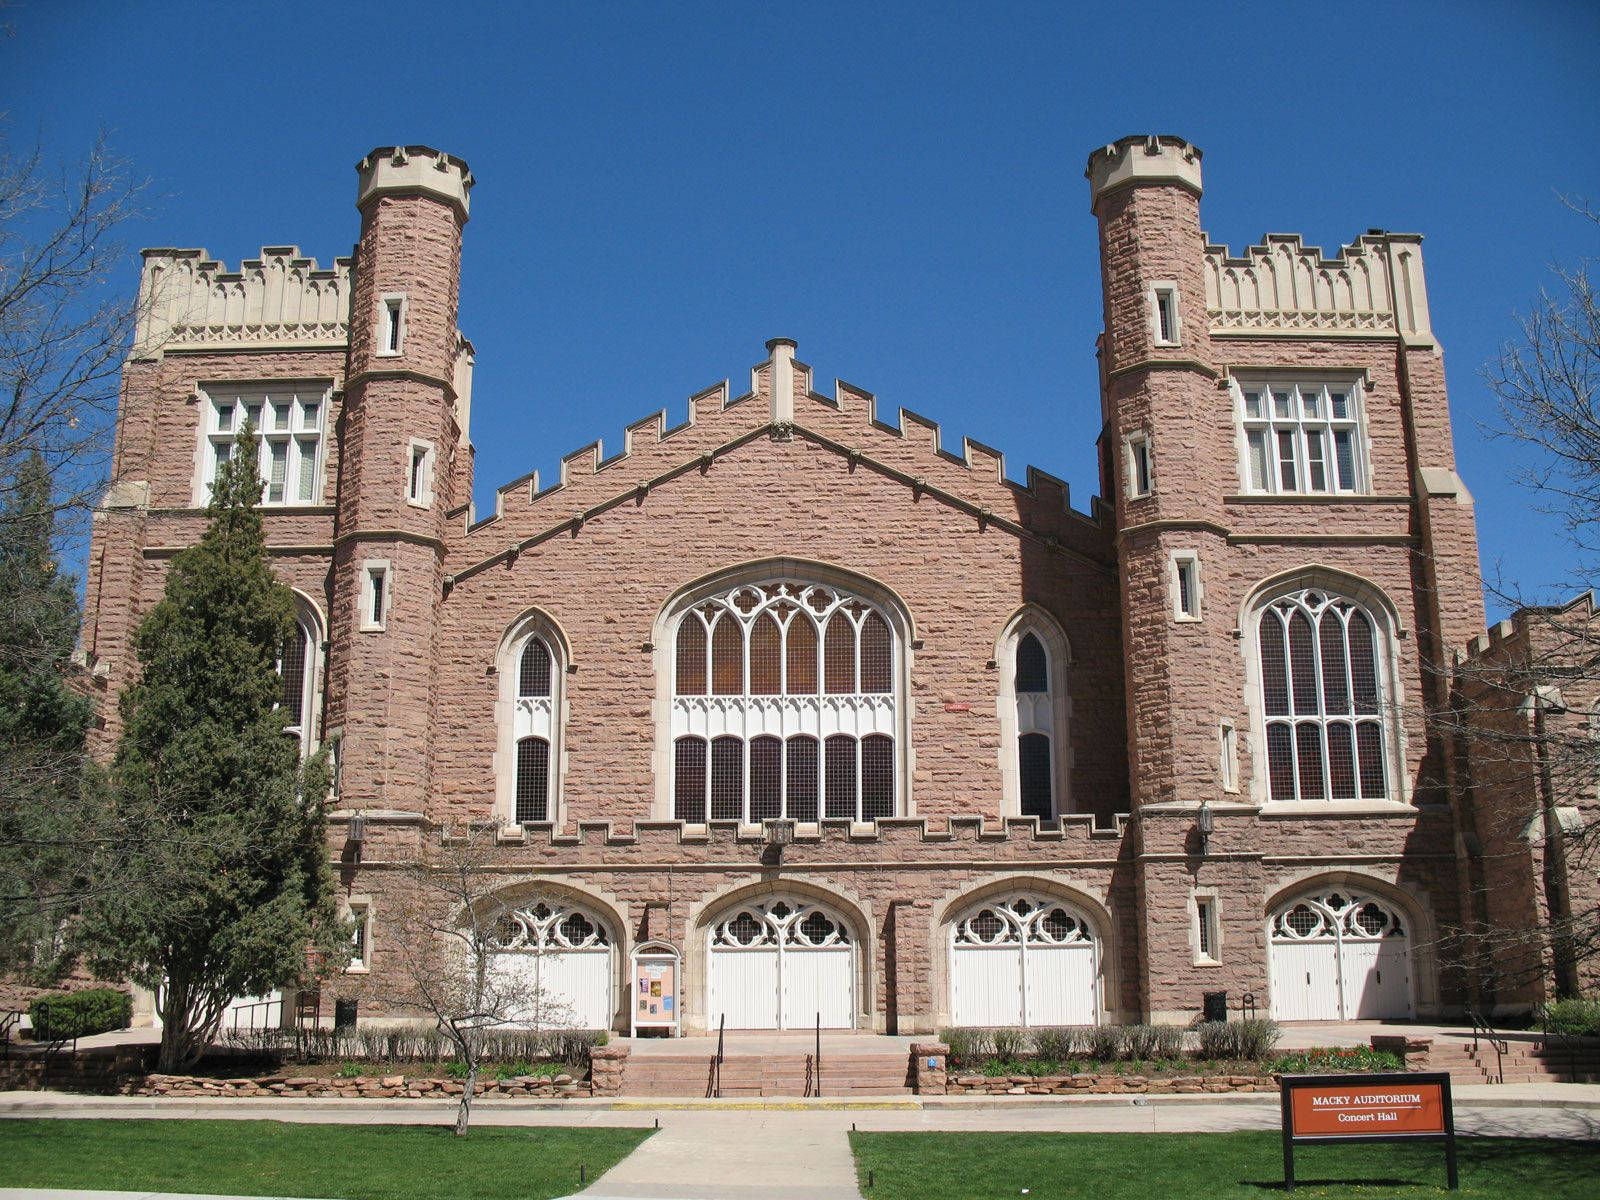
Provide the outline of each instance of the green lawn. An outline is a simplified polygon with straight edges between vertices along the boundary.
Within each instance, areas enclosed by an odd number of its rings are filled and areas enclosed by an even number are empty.
[[[1221,1200],[1282,1194],[1282,1142],[1276,1131],[1205,1134],[851,1133],[851,1142],[863,1195],[871,1200],[1014,1200],[1027,1189],[1030,1200],[1084,1197],[1094,1200]],[[1296,1150],[1297,1197],[1492,1197],[1496,1200],[1591,1200],[1600,1194],[1600,1143],[1542,1139],[1458,1139],[1459,1192],[1447,1192],[1442,1143],[1304,1146]],[[868,1171],[876,1176],[868,1190]]]
[[[647,1129],[476,1128],[460,1140],[446,1127],[315,1125],[268,1121],[202,1120],[33,1120],[0,1120],[0,1186],[117,1189],[337,1198],[341,1200],[547,1200],[579,1190],[579,1164],[586,1166],[589,1182],[634,1150],[652,1131]]]

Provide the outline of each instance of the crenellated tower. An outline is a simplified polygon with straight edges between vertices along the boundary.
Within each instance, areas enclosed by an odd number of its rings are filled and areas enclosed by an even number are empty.
[[[461,241],[473,179],[464,161],[425,147],[377,148],[358,163],[361,236],[355,252],[347,379],[341,427],[342,460],[335,523],[328,729],[341,738],[341,806],[350,809],[424,813],[429,798],[435,709],[436,637],[443,598],[445,513],[469,498],[471,477],[466,422],[470,351],[457,327]]]

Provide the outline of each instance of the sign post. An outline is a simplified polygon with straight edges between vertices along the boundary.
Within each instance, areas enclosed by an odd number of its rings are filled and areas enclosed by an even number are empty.
[[[1295,1189],[1294,1150],[1297,1145],[1349,1142],[1436,1141],[1444,1142],[1448,1188],[1458,1188],[1457,1166],[1450,1079],[1448,1073],[1383,1073],[1351,1075],[1289,1075],[1281,1077],[1281,1103],[1285,1190]]]

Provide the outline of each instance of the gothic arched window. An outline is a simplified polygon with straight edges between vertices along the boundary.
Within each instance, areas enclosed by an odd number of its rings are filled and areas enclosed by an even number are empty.
[[[727,587],[695,602],[673,617],[672,745],[672,816],[685,822],[732,821],[751,823],[783,817],[809,822],[824,817],[868,821],[901,811],[901,705],[897,680],[904,659],[895,625],[883,607],[839,588],[812,581],[783,578]]]
[[[1258,701],[1264,731],[1268,797],[1272,800],[1393,800],[1385,710],[1383,628],[1369,609],[1330,590],[1312,587],[1277,597],[1258,610],[1257,649],[1261,683]]]
[[[996,660],[1001,668],[1002,744],[1002,774],[1007,812],[1052,821],[1068,810],[1067,767],[1067,698],[1063,668],[1068,657],[1065,635],[1042,612],[1030,609],[1010,625],[1000,642]]]
[[[502,646],[499,670],[501,678],[501,733],[497,769],[501,812],[506,822],[524,824],[558,821],[562,685],[565,666],[563,645],[551,624],[536,616],[520,623]]]
[[[282,648],[278,665],[281,682],[280,707],[288,714],[284,732],[295,738],[301,747],[303,755],[312,752],[316,712],[316,674],[318,639],[311,621],[304,617],[297,617],[293,632]]]

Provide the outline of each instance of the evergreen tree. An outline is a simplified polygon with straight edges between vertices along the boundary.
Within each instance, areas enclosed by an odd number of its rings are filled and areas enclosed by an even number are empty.
[[[126,841],[116,858],[125,886],[98,890],[85,909],[84,933],[97,971],[130,978],[157,992],[163,1026],[160,1067],[172,1071],[193,1062],[205,1047],[230,999],[302,981],[313,949],[335,962],[348,947],[335,912],[322,809],[327,777],[320,755],[302,765],[297,741],[286,735],[277,660],[294,627],[292,594],[271,575],[264,544],[254,431],[246,428],[213,488],[208,527],[200,543],[174,557],[162,600],[141,624],[134,641],[142,676],[121,697],[124,731],[111,769],[112,794]]]
[[[34,985],[51,983],[69,964],[66,934],[86,883],[84,867],[94,827],[85,810],[89,799],[81,793],[84,737],[91,715],[91,701],[68,684],[79,616],[74,580],[59,573],[54,553],[55,515],[50,475],[44,459],[36,453],[25,458],[0,491],[6,497],[0,509],[0,974],[14,974]]]

